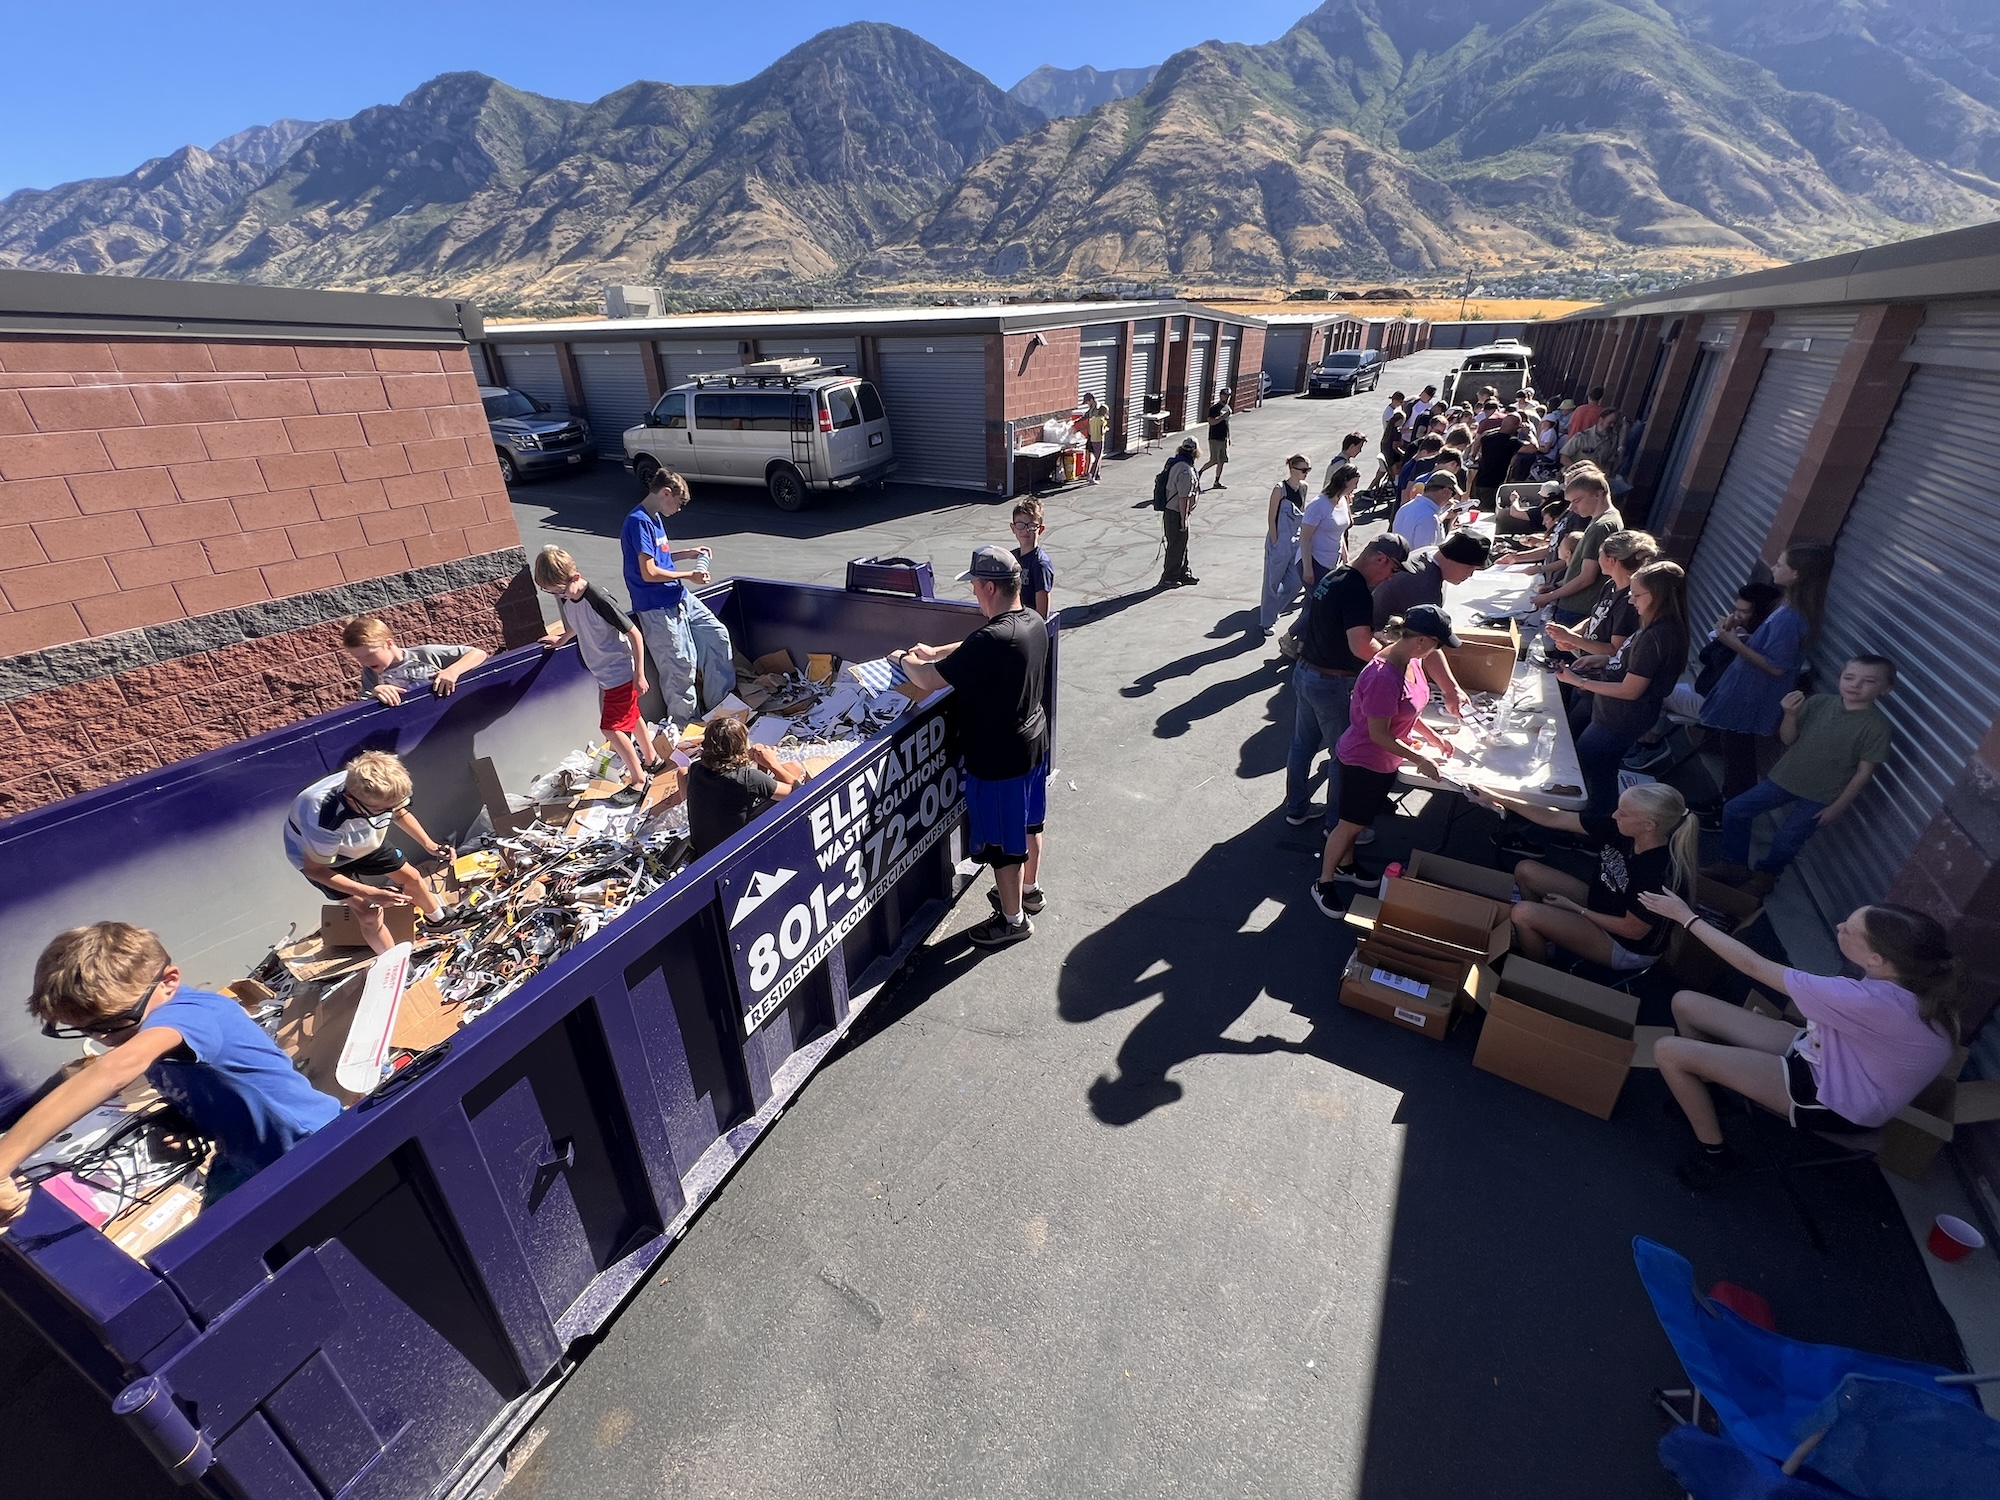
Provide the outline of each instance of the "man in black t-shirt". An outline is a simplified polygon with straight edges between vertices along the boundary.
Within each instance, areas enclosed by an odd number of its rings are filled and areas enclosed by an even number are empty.
[[[1211,488],[1218,490],[1226,488],[1222,478],[1225,465],[1228,459],[1228,444],[1230,433],[1230,416],[1233,410],[1233,400],[1228,387],[1218,385],[1215,398],[1206,411],[1209,458],[1196,473],[1197,485],[1202,474],[1213,468],[1217,477]]]
[[[1489,505],[1497,500],[1497,488],[1504,483],[1515,456],[1524,444],[1520,434],[1520,419],[1515,413],[1509,412],[1500,416],[1495,426],[1482,432],[1478,439],[1477,458],[1473,488],[1474,498]]]
[[[890,656],[917,686],[931,692],[948,685],[955,689],[952,705],[960,742],[972,857],[994,867],[995,915],[969,931],[967,937],[978,946],[1001,947],[1033,936],[1029,913],[1044,906],[1038,875],[1046,813],[1047,721],[1043,706],[1048,650],[1047,627],[1040,617],[1020,604],[1020,569],[1011,554],[997,547],[981,547],[959,581],[970,581],[985,623],[955,646],[918,645]]]
[[[1337,820],[1339,764],[1330,753],[1349,722],[1349,702],[1356,675],[1377,650],[1373,635],[1373,589],[1403,565],[1409,553],[1401,537],[1387,532],[1371,541],[1349,565],[1324,574],[1307,597],[1300,652],[1292,677],[1297,712],[1287,764],[1285,816],[1288,823],[1298,827],[1312,820],[1310,778],[1314,759],[1322,747],[1329,751],[1326,826],[1329,831]]]

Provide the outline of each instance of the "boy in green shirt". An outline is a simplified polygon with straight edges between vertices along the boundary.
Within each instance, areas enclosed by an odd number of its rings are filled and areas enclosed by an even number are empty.
[[[1862,654],[1845,663],[1836,694],[1792,693],[1782,700],[1783,716],[1778,736],[1788,748],[1768,777],[1724,805],[1722,821],[1722,863],[1702,872],[1759,896],[1767,894],[1813,833],[1847,813],[1889,753],[1892,738],[1890,722],[1875,701],[1894,687],[1897,669],[1888,657]],[[1759,813],[1784,811],[1770,849],[1754,870],[1748,867],[1752,824]]]

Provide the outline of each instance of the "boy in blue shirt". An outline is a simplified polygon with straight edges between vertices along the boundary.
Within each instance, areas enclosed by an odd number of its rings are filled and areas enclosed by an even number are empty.
[[[1020,603],[1046,618],[1049,614],[1055,574],[1052,561],[1039,540],[1046,530],[1042,505],[1038,499],[1029,498],[1018,502],[1012,512],[1010,527],[1017,543],[1014,553],[1021,571]]]
[[[272,1039],[228,996],[188,988],[156,933],[122,922],[103,922],[68,930],[51,942],[38,959],[29,1009],[50,1037],[94,1038],[108,1048],[38,1102],[0,1140],[0,1226],[10,1222],[25,1208],[29,1195],[12,1178],[23,1161],[142,1076],[215,1148],[203,1200],[212,1203],[341,1113],[338,1101],[315,1090]]]
[[[686,724],[733,692],[737,681],[732,644],[726,627],[686,585],[704,586],[710,579],[708,554],[700,549],[673,550],[663,523],[684,508],[692,497],[682,476],[661,469],[650,476],[645,497],[625,518],[620,537],[624,576],[634,616],[655,664],[656,680],[666,714]]]

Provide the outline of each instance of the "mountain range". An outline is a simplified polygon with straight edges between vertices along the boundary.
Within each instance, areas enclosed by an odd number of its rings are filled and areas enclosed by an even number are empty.
[[[0,198],[0,266],[450,293],[500,306],[593,304],[603,283],[659,283],[684,295],[985,284],[1074,286],[1161,278],[1218,289],[1497,272],[1586,263],[1752,266],[2000,216],[2000,35],[1981,0],[1328,0],[1270,44],[1201,43],[1148,70],[1037,69],[1008,92],[907,30],[861,22],[819,34],[741,85],[687,87],[641,80],[590,104],[546,98],[474,73],[451,73],[345,121],[281,121],[147,162],[131,173]]]

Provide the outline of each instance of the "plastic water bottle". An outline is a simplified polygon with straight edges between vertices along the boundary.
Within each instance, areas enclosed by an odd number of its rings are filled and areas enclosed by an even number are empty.
[[[1536,737],[1535,746],[1535,754],[1538,762],[1546,763],[1551,761],[1556,737],[1556,731],[1553,720],[1544,722]]]

